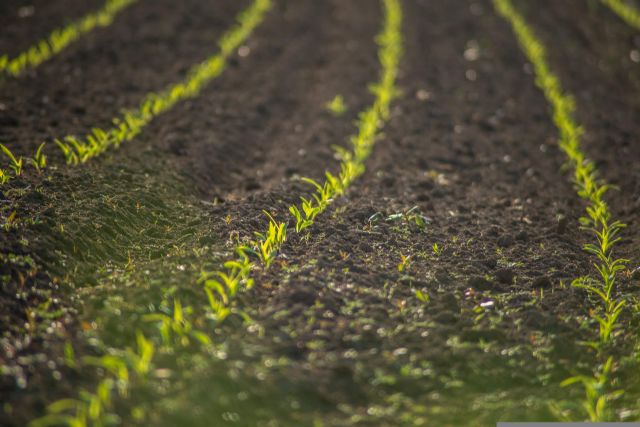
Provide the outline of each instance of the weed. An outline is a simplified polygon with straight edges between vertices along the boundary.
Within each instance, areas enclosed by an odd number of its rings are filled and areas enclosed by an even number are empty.
[[[347,111],[347,107],[342,96],[343,95],[336,95],[333,99],[326,104],[326,108],[332,113],[336,116],[341,116]]]
[[[394,222],[403,221],[410,224],[415,224],[422,232],[430,222],[432,220],[425,216],[420,212],[418,207],[415,206],[405,212],[401,212],[390,215],[386,217],[380,212],[377,212],[368,219],[369,224],[372,225],[382,220],[389,222]]]
[[[38,42],[14,58],[10,58],[6,55],[0,56],[0,72],[15,77],[19,76],[28,69],[33,69],[60,52],[72,43],[76,41],[83,35],[98,27],[105,27],[111,24],[114,18],[119,12],[137,1],[138,0],[107,0],[103,8],[93,13],[87,15],[78,21],[74,22],[63,28],[54,30],[47,38]]]

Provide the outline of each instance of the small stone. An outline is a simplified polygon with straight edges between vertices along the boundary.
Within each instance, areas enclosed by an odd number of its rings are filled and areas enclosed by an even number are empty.
[[[496,270],[495,276],[497,281],[503,284],[509,284],[507,285],[513,284],[513,283],[515,276],[514,271],[508,268],[504,268],[497,271]]]
[[[515,238],[517,241],[526,242],[528,241],[529,237],[526,231],[520,231],[515,237]]]

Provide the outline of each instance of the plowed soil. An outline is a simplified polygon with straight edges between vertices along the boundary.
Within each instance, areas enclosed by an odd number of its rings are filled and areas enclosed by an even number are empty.
[[[570,284],[574,278],[592,273],[592,262],[581,247],[593,238],[578,227],[585,206],[572,186],[547,104],[508,24],[495,13],[489,0],[404,1],[404,52],[397,100],[361,178],[304,233],[296,235],[287,207],[312,191],[299,177],[323,178],[325,170],[338,172],[332,145],[347,145],[359,112],[374,100],[367,86],[378,79],[379,67],[375,38],[383,20],[378,1],[279,1],[222,74],[199,95],[154,120],[137,138],[77,168],[64,166],[62,157],[49,142],[50,167],[44,175],[32,173],[0,188],[2,222],[15,212],[15,225],[4,229],[0,241],[2,288],[0,292],[0,426],[20,426],[45,413],[47,404],[94,387],[102,372],[65,364],[65,343],[71,343],[78,358],[134,345],[133,331],[166,295],[180,295],[185,304],[202,298],[193,280],[203,266],[217,266],[230,256],[236,238],[264,230],[265,211],[290,224],[288,241],[269,270],[256,271],[256,286],[240,295],[236,304],[254,320],[250,326],[234,317],[212,332],[217,351],[208,354],[182,348],[156,362],[165,376],[156,384],[143,384],[114,403],[122,425],[185,426],[409,425],[490,426],[499,421],[556,421],[559,409],[580,421],[582,389],[559,387],[566,377],[592,370],[598,358],[578,342],[594,339],[595,328],[587,314],[594,303]],[[109,28],[97,29],[28,75],[0,82],[0,141],[17,153],[31,153],[43,141],[108,125],[122,107],[135,107],[144,94],[183,78],[191,65],[216,52],[216,41],[249,2],[142,0],[120,14]],[[608,195],[614,215],[628,225],[617,254],[632,261],[618,286],[630,300],[637,296],[640,198],[640,119],[640,66],[629,54],[640,49],[640,36],[604,7],[579,0],[515,2],[547,45],[551,64],[576,100],[578,121],[585,126],[584,149],[606,180],[619,188]],[[54,0],[0,5],[0,51],[15,54],[55,27],[98,7],[96,2]],[[617,340],[625,395],[614,404],[617,417],[634,417],[639,390],[634,330],[630,325]],[[341,94],[349,110],[341,117],[330,113],[324,105]],[[20,19],[18,9],[33,4],[33,16]],[[422,215],[427,225],[418,226],[406,212]],[[633,310],[625,311],[623,323],[636,325]],[[145,408],[145,419],[131,415],[134,408]]]

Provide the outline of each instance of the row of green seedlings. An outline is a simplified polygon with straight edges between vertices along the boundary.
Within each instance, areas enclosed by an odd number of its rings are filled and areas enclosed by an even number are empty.
[[[272,6],[272,0],[254,0],[251,6],[240,14],[237,18],[238,23],[223,35],[219,43],[219,52],[205,61],[193,67],[187,78],[181,82],[170,86],[161,92],[148,94],[138,109],[124,110],[121,117],[113,120],[114,126],[108,129],[95,128],[83,138],[69,136],[53,141],[61,150],[68,164],[77,165],[99,155],[112,146],[117,147],[123,142],[131,140],[141,133],[144,127],[160,114],[167,111],[180,101],[197,96],[206,84],[221,74],[225,67],[228,58],[249,36],[252,32],[263,20],[266,13]],[[2,150],[10,160],[8,169],[0,169],[0,185],[22,174],[22,158],[14,156],[6,147]],[[42,143],[35,154],[33,164],[39,172],[46,165],[46,159]]]
[[[0,144],[0,150],[7,159],[9,163],[7,168],[5,169],[0,168],[0,185],[7,183],[10,180],[16,177],[21,176],[23,172],[24,160],[22,156],[16,156],[11,152],[9,148],[2,144]],[[47,167],[47,159],[43,152],[43,149],[46,143],[41,143],[37,149],[33,157],[28,158],[28,162],[39,174]]]
[[[369,108],[361,113],[357,122],[358,133],[350,139],[350,150],[343,147],[333,147],[341,160],[340,171],[336,176],[327,171],[325,175],[326,179],[322,184],[310,178],[303,178],[304,181],[314,186],[316,190],[309,198],[301,197],[300,205],[290,205],[289,210],[296,223],[296,232],[300,233],[312,225],[316,217],[325,210],[334,198],[341,195],[365,170],[365,160],[369,157],[381,127],[389,118],[391,101],[399,94],[396,84],[399,62],[402,55],[402,35],[400,30],[402,22],[402,10],[397,0],[385,0],[385,25],[382,32],[377,38],[379,46],[379,60],[382,65],[382,74],[379,82],[370,88],[376,99]]]
[[[99,10],[89,14],[74,22],[62,28],[56,29],[45,39],[38,42],[14,58],[4,55],[0,56],[0,74],[5,74],[14,77],[21,75],[27,70],[34,69],[57,54],[76,41],[83,35],[99,27],[106,27],[111,24],[118,13],[139,0],[107,0],[104,6]]]
[[[137,109],[124,110],[121,117],[113,120],[113,127],[106,129],[95,128],[82,139],[75,136],[67,136],[62,139],[56,139],[55,142],[62,151],[68,164],[77,165],[99,155],[112,146],[117,147],[123,142],[131,140],[137,136],[156,116],[167,111],[180,101],[197,96],[205,86],[222,73],[226,66],[228,57],[245,41],[252,32],[263,20],[265,14],[272,6],[272,0],[254,0],[250,8],[242,12],[237,18],[238,24],[224,34],[219,43],[219,52],[191,69],[186,79],[181,82],[171,85],[161,92],[148,94]]]
[[[604,421],[610,417],[609,403],[624,392],[620,390],[611,390],[611,379],[615,365],[613,357],[607,357],[605,351],[615,337],[617,329],[621,327],[619,319],[627,300],[616,295],[616,284],[618,275],[625,267],[628,260],[615,257],[613,253],[614,246],[620,241],[619,232],[626,226],[618,221],[613,221],[607,204],[603,198],[605,194],[611,187],[599,178],[594,162],[586,158],[581,148],[580,140],[583,130],[573,119],[575,107],[572,97],[563,92],[559,79],[551,70],[547,62],[546,49],[520,14],[515,9],[510,0],[494,0],[494,4],[498,12],[510,22],[522,48],[526,56],[533,65],[537,84],[552,107],[554,121],[560,135],[559,146],[566,156],[568,165],[573,171],[573,181],[579,196],[587,202],[586,215],[580,218],[581,227],[595,237],[595,243],[586,244],[583,249],[595,257],[596,277],[587,276],[578,278],[572,281],[572,286],[585,290],[590,298],[598,300],[598,307],[589,314],[598,325],[598,339],[584,344],[594,349],[602,362],[594,371],[592,375],[578,375],[563,381],[561,385],[581,384],[585,392],[583,406],[591,421]]]
[[[96,359],[89,359],[90,364],[101,366],[110,376],[102,380],[93,393],[83,392],[78,399],[66,399],[52,404],[47,415],[32,422],[30,427],[41,427],[62,424],[72,427],[98,426],[105,425],[116,417],[108,412],[112,405],[113,389],[117,390],[120,396],[124,397],[128,394],[131,372],[143,383],[150,374],[155,345],[138,330],[137,337],[138,350],[127,349],[118,355],[112,354]],[[202,286],[207,299],[206,316],[215,326],[233,314],[239,315],[246,321],[251,321],[246,314],[231,305],[238,292],[249,290],[254,284],[252,272],[259,264],[268,269],[287,238],[287,225],[283,222],[278,222],[265,211],[270,222],[265,233],[255,233],[256,239],[250,244],[239,244],[235,249],[236,257],[224,263],[221,271],[201,271],[197,283]],[[363,168],[363,162],[370,153],[378,129],[389,116],[389,105],[396,91],[395,82],[402,49],[401,27],[402,15],[399,0],[382,0],[385,7],[385,25],[381,36],[377,39],[380,45],[380,60],[383,66],[382,76],[373,106],[362,115],[359,123],[359,136],[351,141],[362,141],[353,147],[354,151],[344,158],[342,163],[354,166],[353,159],[359,159],[359,168]],[[145,316],[145,320],[157,323],[164,346],[189,345],[193,342],[203,345],[212,345],[208,334],[194,326],[196,322],[188,318],[193,312],[192,307],[183,307],[179,300],[173,300],[173,315],[156,313]],[[337,188],[337,184],[333,182],[317,187],[326,193],[316,201],[325,209],[330,200],[338,194],[335,190],[323,190],[327,188]],[[349,174],[340,183],[340,192],[344,191],[357,175]],[[366,113],[375,115],[375,121]],[[333,195],[329,198],[327,192]]]
[[[640,30],[640,11],[635,8],[631,5],[621,0],[601,0],[601,2],[607,6],[629,25],[635,29]]]
[[[100,357],[84,357],[79,363],[75,359],[72,348],[68,343],[65,349],[67,363],[71,368],[77,365],[97,367],[105,371],[105,377],[98,384],[93,392],[82,391],[77,398],[62,399],[49,405],[46,415],[31,422],[29,427],[45,427],[63,425],[71,427],[104,426],[118,422],[119,418],[111,412],[115,392],[119,398],[127,399],[133,380],[143,384],[151,380],[154,356],[157,352],[156,345],[139,329],[136,333],[137,348],[126,348],[120,351],[112,350],[110,354]],[[286,239],[287,225],[282,222],[278,223],[271,215],[265,212],[269,220],[268,229],[263,233],[255,233],[256,239],[249,243],[238,245],[235,249],[236,257],[224,263],[222,269],[217,271],[202,271],[197,281],[204,291],[208,303],[204,308],[205,316],[215,329],[231,315],[239,315],[247,322],[252,321],[244,312],[231,305],[238,292],[249,290],[253,285],[252,271],[259,267],[269,268]],[[171,302],[165,300],[161,305],[169,305],[173,308],[171,314],[155,313],[144,316],[143,321],[157,325],[162,345],[169,348],[176,346],[187,347],[193,345],[209,346],[213,345],[208,333],[198,327],[193,308],[182,304],[177,298]],[[144,411],[133,412],[134,417],[143,417]]]

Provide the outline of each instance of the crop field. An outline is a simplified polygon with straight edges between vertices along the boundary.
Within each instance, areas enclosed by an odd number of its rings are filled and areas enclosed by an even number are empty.
[[[0,4],[0,427],[215,426],[495,426],[498,421],[640,421],[640,2],[636,0],[14,0]]]

